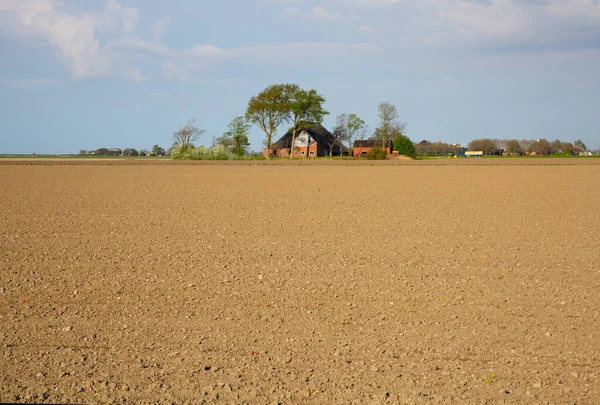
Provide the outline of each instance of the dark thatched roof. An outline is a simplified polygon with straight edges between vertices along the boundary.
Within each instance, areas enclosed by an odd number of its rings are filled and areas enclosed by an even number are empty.
[[[340,146],[345,153],[349,149],[338,140],[324,127],[319,123],[304,123],[302,128],[297,130],[296,137],[304,130],[322,147],[327,147],[333,143],[338,151]],[[279,140],[272,145],[272,148],[277,149],[290,148],[292,141],[292,131],[291,129],[285,134]]]
[[[381,141],[376,141],[371,139],[369,140],[356,140],[354,143],[354,148],[367,148],[380,147],[382,146]],[[387,143],[387,147],[392,147],[392,142],[390,139]]]

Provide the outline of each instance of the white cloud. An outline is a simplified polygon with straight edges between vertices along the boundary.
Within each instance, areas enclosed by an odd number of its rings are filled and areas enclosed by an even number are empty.
[[[137,24],[138,13],[136,9],[123,6],[115,0],[108,0],[102,13],[86,12],[73,12],[65,11],[64,2],[55,0],[0,0],[0,21],[7,31],[13,35],[28,40],[33,39],[40,40],[50,45],[56,52],[74,78],[81,79],[111,76],[114,63],[113,56],[103,48],[99,35],[114,32],[128,33],[134,30]],[[139,75],[126,71],[124,75],[139,78]]]
[[[364,43],[352,44],[344,44],[332,42],[302,43],[272,44],[262,44],[251,46],[224,48],[208,45],[197,45],[187,49],[177,50],[160,43],[145,41],[139,38],[131,38],[112,42],[109,46],[112,51],[117,53],[142,54],[156,58],[161,61],[163,74],[168,80],[192,82],[198,82],[197,77],[218,72],[220,68],[226,64],[262,66],[267,60],[270,66],[295,67],[299,59],[317,59],[322,61],[328,58],[337,61],[345,57],[353,57],[371,50],[370,45]]]
[[[452,42],[460,41],[479,42],[499,41],[506,44],[514,43],[549,44],[564,42],[593,40],[600,35],[600,3],[596,0],[548,0],[542,1],[520,0],[491,0],[487,1],[469,0],[422,0],[421,7],[430,9],[432,14],[436,16],[445,27],[439,32],[432,34],[427,40],[433,44],[442,39]]]
[[[359,28],[359,32],[367,34],[375,33],[377,32],[375,28],[369,25],[361,25]]]
[[[371,6],[384,7],[395,5],[400,3],[402,1],[400,0],[357,0],[357,3],[361,5]]]
[[[170,16],[160,20],[154,23],[153,28],[152,26],[153,37],[155,42],[162,42],[167,26],[171,24],[171,20]]]
[[[348,21],[352,19],[339,12],[331,12],[327,10],[323,7],[318,5],[314,7],[309,11],[302,10],[297,7],[293,7],[287,8],[280,14],[284,17],[292,17],[322,20],[332,22],[337,22]]]
[[[132,32],[135,28],[137,24],[138,20],[138,10],[134,8],[127,7],[122,5],[115,0],[108,0],[105,9],[107,14],[101,18],[107,18],[110,22],[115,21],[115,16],[117,20],[120,19],[122,24],[122,30],[125,32]]]

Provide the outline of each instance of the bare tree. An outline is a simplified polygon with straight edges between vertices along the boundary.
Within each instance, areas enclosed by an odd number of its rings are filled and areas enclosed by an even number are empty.
[[[510,155],[518,155],[522,153],[522,149],[520,144],[518,140],[508,140],[506,143],[506,149],[505,147],[506,152]]]
[[[497,154],[498,150],[497,144],[494,140],[487,138],[482,139],[478,139],[474,140],[469,143],[469,150],[474,151],[482,151],[486,155],[493,155]]]
[[[176,145],[177,145],[181,152],[186,152],[189,148],[194,146],[193,143],[198,140],[200,136],[206,132],[205,130],[201,130],[194,126],[197,120],[198,119],[192,119],[184,126],[178,131],[173,134],[173,137]]]
[[[545,139],[539,139],[532,143],[531,147],[531,151],[536,153],[536,155],[548,155],[550,154],[552,149],[551,145],[549,141]]]
[[[396,106],[388,102],[383,102],[378,105],[378,116],[380,120],[380,125],[378,129],[379,131],[376,130],[376,134],[381,138],[382,143],[382,147],[385,149],[389,140],[393,137],[394,129],[398,129],[401,134],[402,131],[400,127],[402,125],[398,121],[398,112]]]
[[[530,151],[532,144],[536,141],[532,140],[524,139],[519,142],[522,151],[525,152],[531,152],[531,149]]]
[[[348,138],[348,128],[349,118],[347,113],[341,113],[336,118],[336,125],[333,132],[334,137],[342,142]],[[340,148],[340,158],[343,153],[343,148]],[[331,157],[331,151],[330,154]]]
[[[561,153],[563,149],[562,146],[562,142],[558,139],[554,140],[551,145],[552,149],[551,153],[554,154],[559,154]]]

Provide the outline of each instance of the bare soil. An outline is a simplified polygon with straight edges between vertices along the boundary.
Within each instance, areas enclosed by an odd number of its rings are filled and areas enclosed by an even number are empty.
[[[590,160],[536,161],[535,165],[514,160],[459,164],[450,163],[382,165],[240,164],[212,165],[143,164],[4,162],[0,165],[0,402],[77,403],[447,403],[596,403],[600,397],[600,165]]]

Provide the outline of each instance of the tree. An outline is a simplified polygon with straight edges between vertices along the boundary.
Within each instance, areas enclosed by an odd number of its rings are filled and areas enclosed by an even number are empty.
[[[244,156],[246,149],[249,144],[248,137],[248,133],[251,126],[243,116],[235,117],[230,124],[228,124],[229,131],[225,132],[221,138],[217,138],[217,143],[226,147],[233,153],[238,156]]]
[[[334,138],[341,141],[347,140],[348,136],[349,116],[345,113],[341,113],[336,118],[336,125],[333,132]],[[343,153],[343,148],[340,148],[340,158]],[[332,153],[330,148],[330,157]]]
[[[224,133],[221,137],[215,137],[212,142],[211,147],[222,146],[229,150],[232,150],[233,146],[233,141],[232,136],[229,132],[229,131]]]
[[[574,146],[572,143],[566,142],[564,144],[563,142],[561,146],[562,152],[566,155],[571,155],[573,154]]]
[[[586,151],[587,149],[586,145],[579,139],[574,142],[574,146],[581,149],[582,151]]]
[[[139,156],[139,153],[136,149],[128,148],[124,150],[123,151],[123,156]]]
[[[394,150],[399,152],[400,154],[412,157],[416,156],[416,149],[414,144],[406,135],[398,134],[394,139]]]
[[[381,140],[383,149],[385,149],[389,140],[398,135],[404,133],[406,124],[398,121],[398,112],[396,106],[388,102],[383,102],[378,105],[378,114],[380,121],[380,125],[375,132],[375,140]]]
[[[266,137],[267,159],[271,157],[271,145],[272,137],[278,127],[289,118],[290,114],[292,96],[297,89],[297,85],[283,84],[279,84],[269,86],[256,96],[252,97],[249,102],[245,117],[249,121],[256,125],[265,132]]]
[[[153,146],[152,153],[155,156],[164,156],[165,154],[165,150],[158,145],[157,144]]]
[[[348,115],[346,136],[351,154],[353,150],[353,140],[356,138],[362,138],[366,131],[365,125],[365,121],[361,119],[355,114],[350,114]]]
[[[478,139],[474,140],[469,143],[469,150],[474,151],[482,151],[486,155],[493,155],[497,153],[497,146],[493,139],[483,138],[485,139]]]
[[[340,144],[340,152],[339,156],[341,157],[343,154],[343,140],[346,132],[346,128],[345,124],[344,117],[338,116],[336,120],[337,125],[334,128],[332,132],[332,137],[327,138],[326,142],[329,148],[329,156],[332,157],[333,155],[333,148],[336,144]]]
[[[365,133],[365,122],[355,114],[350,114],[342,113],[336,117],[336,125],[334,129],[334,136],[341,141],[346,141],[351,155],[352,155],[353,145],[353,140],[357,138],[362,138]],[[342,152],[340,151],[340,157]]]
[[[198,140],[200,136],[206,132],[205,130],[201,130],[194,126],[197,120],[192,118],[189,122],[178,131],[173,134],[174,141],[181,152],[187,152],[190,148],[194,146],[193,143]]]
[[[505,151],[510,155],[518,155],[522,153],[522,150],[518,140],[509,140],[506,142]]]
[[[289,85],[296,87],[291,99],[289,120],[292,124],[292,140],[290,152],[290,158],[292,160],[295,143],[296,133],[308,123],[311,122],[322,123],[324,116],[330,114],[330,113],[323,108],[323,104],[326,100],[314,90],[307,91],[299,88],[295,85]],[[331,146],[330,148],[330,156],[331,154]]]
[[[562,144],[564,144],[558,139],[557,139],[551,143],[551,153],[555,154],[559,154],[562,152],[563,152]]]
[[[539,139],[532,143],[531,148],[530,147],[532,153],[533,152],[537,154],[535,155],[546,155],[550,154],[552,148],[551,147],[550,143],[545,139]]]
[[[524,152],[531,152],[531,148],[532,144],[536,141],[523,139],[519,142],[520,144],[521,150]]]
[[[428,156],[431,151],[431,144],[428,140],[423,140],[417,144],[416,147],[416,151],[418,155],[423,156]]]
[[[383,148],[387,147],[388,141],[393,139],[399,136],[404,134],[406,126],[406,123],[396,122],[391,126],[389,128],[387,137],[384,134],[384,130],[380,127],[376,128],[372,137],[370,138],[378,142],[382,142],[382,145],[387,145]]]

